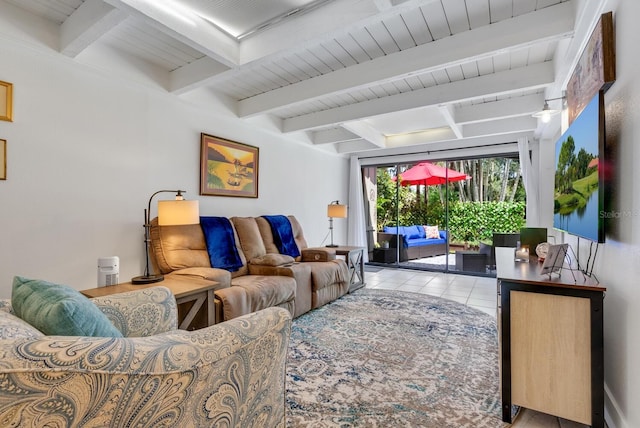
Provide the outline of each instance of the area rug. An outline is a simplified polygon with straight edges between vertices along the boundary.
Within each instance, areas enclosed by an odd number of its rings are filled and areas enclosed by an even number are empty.
[[[364,288],[343,297],[294,320],[287,364],[287,427],[471,427],[476,428],[509,426],[501,422],[499,391],[498,344],[495,319],[487,314],[456,302],[421,294]]]

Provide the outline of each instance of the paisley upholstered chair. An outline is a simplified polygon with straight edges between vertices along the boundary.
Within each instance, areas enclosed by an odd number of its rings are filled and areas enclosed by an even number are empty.
[[[166,287],[154,287],[92,300],[125,337],[47,336],[13,314],[10,301],[0,301],[0,425],[26,427],[58,426],[71,427],[212,427],[216,426],[237,427],[284,427],[285,362],[292,316],[286,309],[270,308],[203,329],[194,331],[176,330],[177,314],[175,299]]]

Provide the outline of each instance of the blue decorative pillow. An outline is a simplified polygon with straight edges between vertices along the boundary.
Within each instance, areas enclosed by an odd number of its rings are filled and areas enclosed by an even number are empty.
[[[13,279],[12,302],[13,311],[19,317],[46,335],[73,336],[113,337],[122,337],[121,333],[101,311],[89,299],[70,287],[39,280],[32,280],[17,276]]]

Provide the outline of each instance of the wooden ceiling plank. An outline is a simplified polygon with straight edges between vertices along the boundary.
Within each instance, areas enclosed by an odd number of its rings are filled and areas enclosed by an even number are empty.
[[[350,90],[379,82],[393,80],[482,58],[510,49],[515,49],[551,39],[568,37],[572,34],[573,12],[569,4],[563,4],[492,25],[469,31],[424,45],[378,58],[365,63],[346,68],[241,101],[238,110],[241,117],[264,113],[279,108],[332,93]]]

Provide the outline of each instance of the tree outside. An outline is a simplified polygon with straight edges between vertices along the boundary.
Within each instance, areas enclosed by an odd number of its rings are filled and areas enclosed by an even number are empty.
[[[447,185],[417,186],[400,186],[396,197],[395,168],[377,168],[377,229],[381,231],[383,227],[396,225],[396,212],[399,225],[436,225],[449,230],[450,244],[477,245],[481,242],[491,242],[493,232],[506,233],[518,231],[525,223],[525,192],[522,182],[518,160],[509,158],[486,158],[434,163],[470,175],[471,179],[454,182]],[[413,165],[399,165],[400,174],[408,169]],[[447,207],[449,212],[447,223]]]

